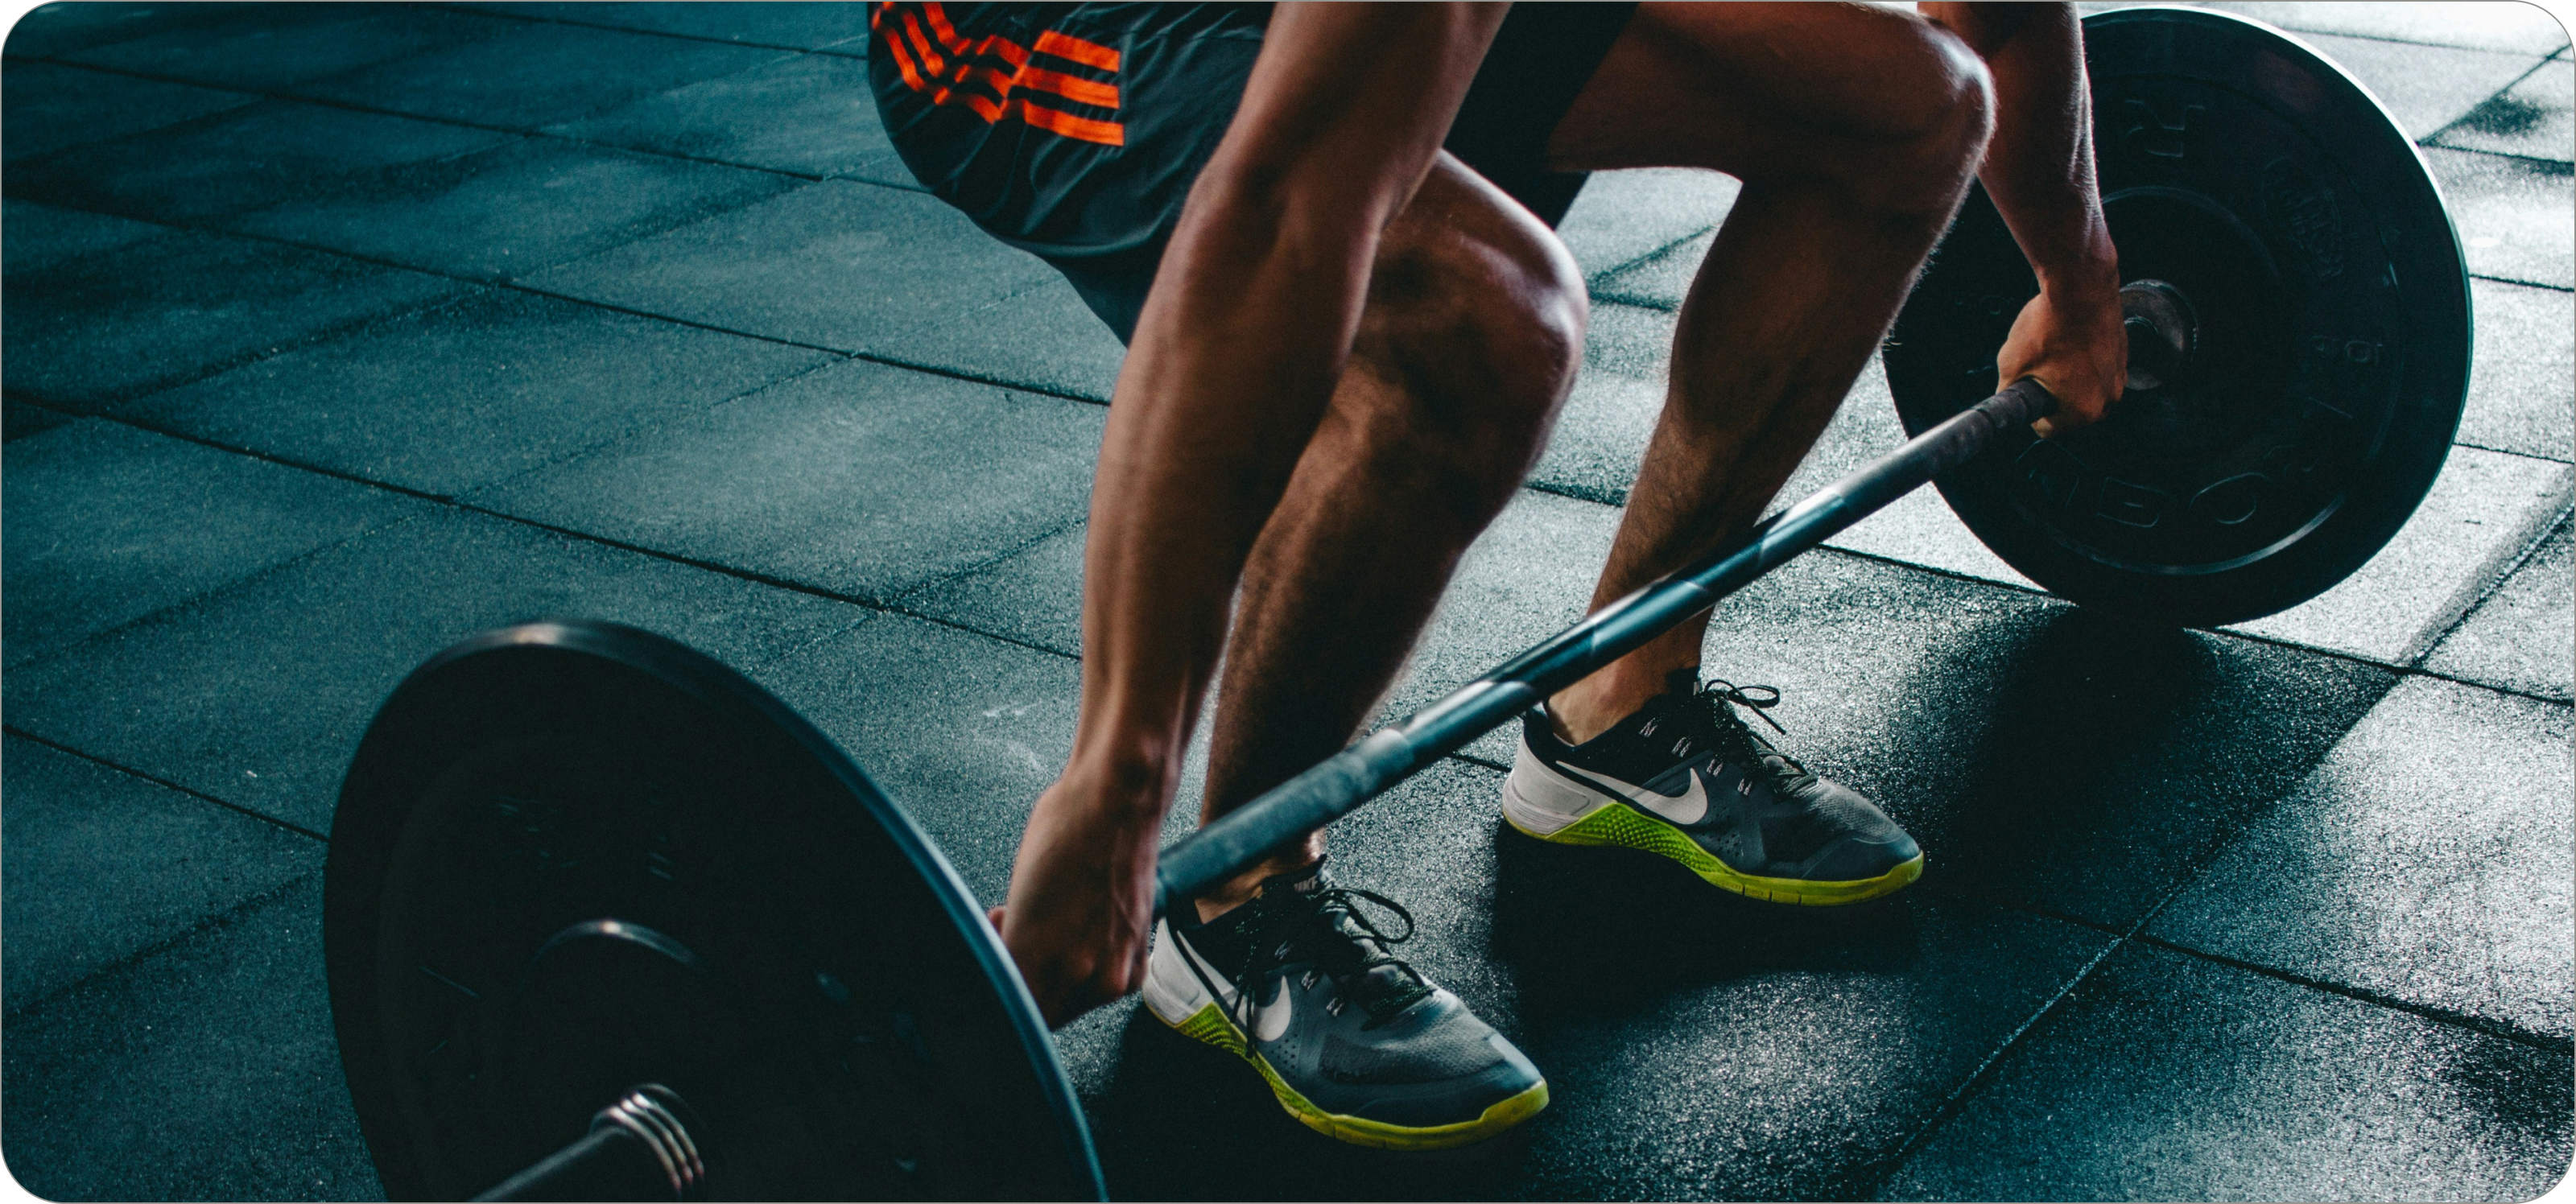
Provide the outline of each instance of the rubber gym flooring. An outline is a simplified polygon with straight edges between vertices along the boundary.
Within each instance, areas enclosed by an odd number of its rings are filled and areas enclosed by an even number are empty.
[[[341,1083],[319,964],[318,878],[337,779],[372,708],[412,665],[471,630],[551,614],[614,618],[680,637],[751,673],[817,721],[908,805],[982,897],[999,899],[1024,809],[1067,752],[1076,695],[1079,543],[1117,346],[1052,274],[919,193],[887,148],[863,85],[864,7],[816,4],[173,5],[50,4],[15,25],[0,70],[6,427],[0,851],[0,1153],[24,1187],[48,1198],[367,1198],[379,1192]],[[2231,630],[2140,633],[2047,598],[1979,547],[1926,490],[1730,602],[1708,650],[1713,672],[1780,687],[1793,751],[1881,800],[1929,849],[1927,876],[1894,904],[1789,915],[1711,892],[1667,863],[1525,841],[1496,822],[1504,737],[1488,737],[1355,817],[1333,838],[1338,873],[1410,904],[1424,932],[1408,949],[1549,1071],[1555,1104],[1505,1139],[1432,1156],[1337,1147],[1283,1116],[1248,1069],[1118,1004],[1060,1034],[1116,1195],[1145,1198],[2530,1198],[2571,1161],[2571,840],[2571,319],[2576,68],[2559,25],[2527,5],[2233,5],[2289,28],[2366,80],[2422,145],[2468,244],[2479,340],[2470,410],[2440,481],[2407,530],[2357,577],[2299,609]],[[1469,560],[1393,707],[1409,708],[1577,616],[1658,404],[1674,307],[1734,190],[1718,175],[1650,171],[1597,176],[1564,226],[1596,297],[1587,368],[1551,451]],[[1790,491],[1795,495],[1900,437],[1875,365]]]

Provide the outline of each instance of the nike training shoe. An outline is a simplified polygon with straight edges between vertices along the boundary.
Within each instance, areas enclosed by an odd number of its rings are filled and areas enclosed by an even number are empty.
[[[1185,1035],[1237,1054],[1259,1071],[1286,1111],[1313,1129],[1344,1142],[1391,1149],[1425,1150],[1466,1144],[1492,1136],[1540,1111],[1548,1102],[1547,1084],[1528,1059],[1460,1002],[1387,951],[1412,933],[1412,917],[1400,906],[1372,892],[1329,885],[1318,867],[1301,877],[1272,877],[1254,899],[1203,925],[1179,926],[1169,917],[1158,923],[1142,996],[1156,1016]],[[1404,919],[1405,934],[1386,937],[1357,907],[1365,899]]]
[[[1572,746],[1557,738],[1543,707],[1524,716],[1524,738],[1501,796],[1506,821],[1525,834],[1558,844],[1618,846],[1646,850],[1679,862],[1713,885],[1753,898],[1806,905],[1845,905],[1890,894],[1918,878],[1925,860],[1915,841],[1864,796],[1815,774],[1752,731],[1734,711],[1739,705],[1771,724],[1762,712],[1780,701],[1777,690],[1712,681],[1701,687],[1692,670],[1678,670],[1669,679],[1668,691],[1591,741]]]

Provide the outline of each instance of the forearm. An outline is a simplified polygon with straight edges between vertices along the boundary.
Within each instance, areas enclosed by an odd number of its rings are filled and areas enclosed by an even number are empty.
[[[1356,329],[1379,236],[1425,174],[1500,14],[1448,6],[1285,6],[1277,14],[1237,119],[1193,191],[1145,309],[1118,386],[1096,480],[1086,564],[1085,707],[1075,760],[1125,773],[1174,772],[1222,642],[1230,601],[1247,556],[1328,404]]]
[[[1175,771],[1223,640],[1231,598],[1248,553],[1317,424],[1338,374],[1343,311],[1359,288],[1321,273],[1299,273],[1281,247],[1246,256],[1224,255],[1157,285],[1118,385],[1094,486],[1085,568],[1083,708],[1076,759],[1134,775]],[[1173,782],[1134,780],[1106,793],[1161,809]]]
[[[1923,12],[1958,32],[1987,62],[1994,82],[1996,124],[1979,177],[2040,279],[2044,291],[2117,289],[2116,255],[2105,225],[2094,172],[2090,109],[2078,15],[2070,4],[1942,4],[1923,4]]]

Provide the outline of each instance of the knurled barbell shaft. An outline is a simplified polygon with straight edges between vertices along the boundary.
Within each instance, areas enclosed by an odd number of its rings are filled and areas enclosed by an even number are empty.
[[[2024,426],[2054,411],[2057,401],[2034,381],[2023,380],[1976,404],[1826,488],[1771,516],[1693,562],[1614,603],[1454,692],[1369,736],[1168,847],[1159,857],[1156,915],[1172,900],[1192,898],[1255,863],[1265,852],[1343,816],[1417,771],[1640,646],[1768,572],[1980,452],[1998,430]]]

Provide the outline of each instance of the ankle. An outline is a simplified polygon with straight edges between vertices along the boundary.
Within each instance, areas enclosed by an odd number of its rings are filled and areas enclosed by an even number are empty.
[[[1309,842],[1292,852],[1283,852],[1264,859],[1236,876],[1221,883],[1194,901],[1200,922],[1211,922],[1258,896],[1265,882],[1278,877],[1298,877],[1312,870],[1321,863],[1323,856],[1319,841],[1310,838]]]
[[[1590,686],[1593,682],[1589,679],[1548,699],[1546,707],[1552,732],[1557,739],[1570,746],[1583,744],[1597,737],[1635,708],[1620,709],[1620,703],[1607,696],[1607,692]]]
[[[1638,670],[1623,660],[1549,698],[1546,707],[1555,736],[1569,745],[1581,744],[1596,738],[1667,691],[1669,674],[1688,667],[1696,673],[1696,666],[1657,666]]]

